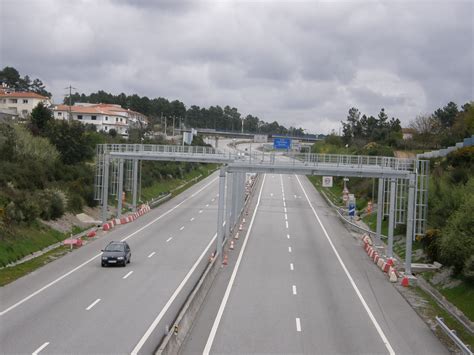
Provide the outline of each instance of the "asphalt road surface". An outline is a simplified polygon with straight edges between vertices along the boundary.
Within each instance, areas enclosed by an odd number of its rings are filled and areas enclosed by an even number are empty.
[[[208,262],[208,246],[212,245],[216,231],[218,181],[215,173],[172,200],[155,209],[131,223],[116,228],[81,248],[0,289],[0,354],[52,353],[57,354],[74,353],[87,354],[152,353],[165,332],[166,326],[171,324],[179,309]],[[112,240],[127,240],[132,250],[131,263],[125,267],[101,268],[100,263],[100,250]]]
[[[345,228],[306,178],[300,176],[267,174],[263,180],[261,189],[255,194],[254,219],[246,224],[246,236],[237,240],[238,250],[230,251],[229,264],[217,277],[205,303],[181,352],[185,354],[198,353],[295,353],[320,354],[350,353],[365,354],[369,353],[428,354],[447,353],[446,349],[390,283],[387,278],[367,257],[359,241]]]

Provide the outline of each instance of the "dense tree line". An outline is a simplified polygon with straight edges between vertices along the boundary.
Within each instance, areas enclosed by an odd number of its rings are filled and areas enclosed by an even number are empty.
[[[32,80],[27,74],[22,78],[19,73],[15,68],[6,66],[0,72],[0,84],[5,85],[9,88],[13,89],[17,91],[29,91],[37,93],[44,96],[51,97],[51,93],[45,90],[45,86],[40,79],[36,79]]]
[[[103,103],[118,104],[125,108],[139,112],[148,116],[154,125],[164,126],[165,122],[168,127],[172,125],[174,119],[176,127],[185,126],[185,127],[214,129],[224,131],[228,131],[241,132],[243,123],[243,132],[250,133],[275,134],[299,136],[304,135],[304,129],[292,127],[287,128],[281,125],[276,121],[269,123],[262,120],[256,116],[250,115],[244,116],[234,107],[226,106],[222,107],[218,105],[207,108],[192,105],[187,109],[184,103],[178,100],[170,101],[168,99],[161,97],[151,99],[145,96],[141,97],[137,95],[127,95],[123,93],[116,95],[100,90],[96,93],[92,93],[89,95],[74,93],[71,97],[71,103],[83,102],[92,103]],[[65,104],[69,104],[69,96],[64,101]]]
[[[343,133],[342,138],[344,143],[359,146],[363,146],[371,142],[383,145],[394,146],[402,137],[400,120],[393,117],[390,120],[383,107],[377,117],[362,114],[358,109],[353,107],[349,111],[347,118],[347,122],[342,122],[342,127]]]
[[[414,148],[427,149],[436,149],[453,145],[468,136],[474,135],[474,102],[465,103],[460,110],[455,102],[449,102],[446,106],[437,109],[431,114],[420,115],[413,120],[410,125],[414,132],[413,138]]]

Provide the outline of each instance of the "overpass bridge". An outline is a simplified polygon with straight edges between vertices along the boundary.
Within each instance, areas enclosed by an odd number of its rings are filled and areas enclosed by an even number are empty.
[[[302,142],[309,142],[313,143],[320,140],[324,139],[316,135],[295,136],[276,134],[252,133],[247,133],[232,131],[220,131],[212,129],[199,128],[194,130],[199,134],[211,137],[235,138],[238,139],[253,139],[255,135],[266,135],[269,139],[285,137],[294,140],[298,140]],[[191,129],[179,129],[179,132],[191,132]]]
[[[426,227],[428,174],[429,162],[424,160],[386,157],[303,153],[293,152],[283,153],[269,152],[224,152],[211,147],[133,144],[105,144],[97,146],[97,161],[95,181],[95,198],[102,204],[102,216],[104,223],[107,218],[108,199],[110,195],[121,196],[124,189],[132,192],[132,206],[136,210],[137,202],[139,162],[144,160],[157,161],[178,161],[222,164],[220,171],[218,220],[217,225],[217,252],[221,254],[224,239],[235,226],[243,206],[245,195],[245,173],[267,173],[378,178],[378,188],[377,235],[381,236],[382,216],[389,216],[388,245],[388,257],[393,255],[393,232],[395,224],[406,224],[406,255],[405,266],[407,274],[411,273],[412,242],[417,235],[423,235]],[[117,212],[119,218],[122,210],[122,199],[118,198]],[[223,230],[224,220],[224,210],[226,214],[226,231]],[[226,177],[229,181],[226,197]]]

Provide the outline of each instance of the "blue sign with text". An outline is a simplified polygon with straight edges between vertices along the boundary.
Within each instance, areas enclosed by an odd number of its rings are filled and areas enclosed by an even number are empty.
[[[291,147],[291,139],[289,138],[274,138],[274,149],[290,149]]]
[[[348,208],[349,216],[354,217],[355,215],[355,204],[350,202]]]

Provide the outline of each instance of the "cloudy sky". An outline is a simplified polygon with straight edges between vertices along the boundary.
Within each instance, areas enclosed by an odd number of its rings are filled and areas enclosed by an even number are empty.
[[[306,128],[313,133],[327,133],[332,129],[338,130],[350,107],[356,106],[364,113],[376,115],[383,106],[389,115],[397,117],[406,125],[417,115],[430,112],[452,100],[460,105],[474,99],[474,1],[470,0],[292,1],[242,1],[76,0],[0,0],[0,67],[13,66],[23,75],[42,79],[56,102],[61,102],[70,83],[80,92],[90,93],[101,89],[110,92],[181,100],[188,106],[230,105],[238,108],[241,113],[257,115],[261,120]]]

